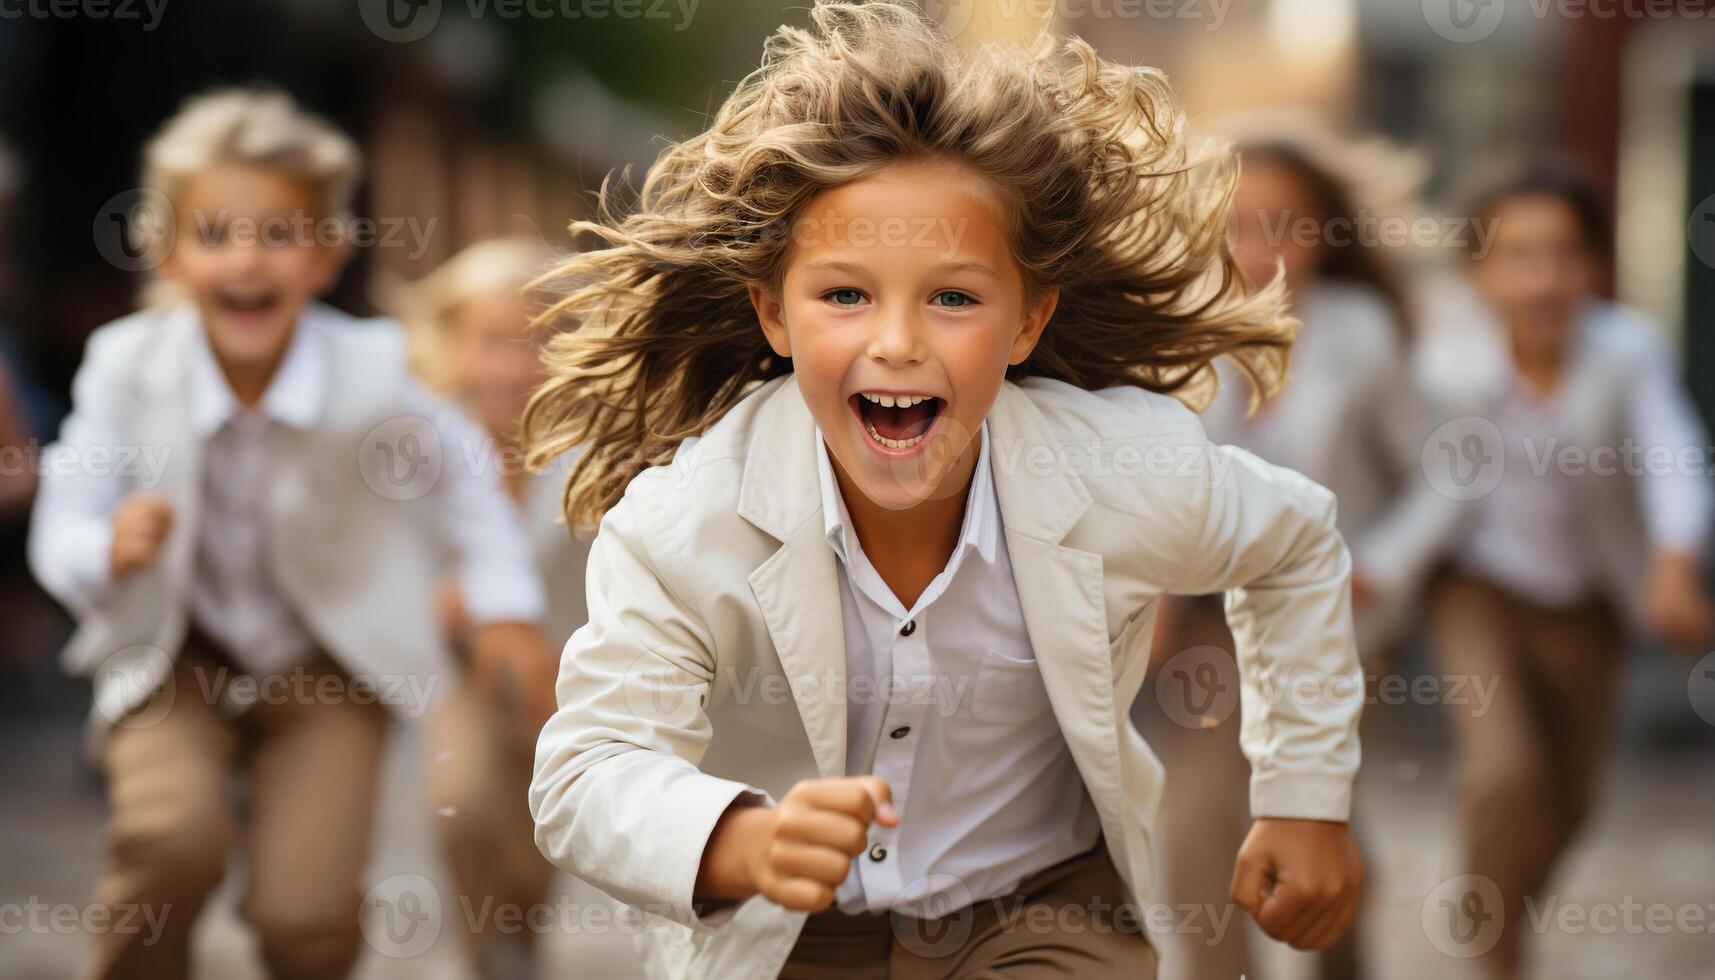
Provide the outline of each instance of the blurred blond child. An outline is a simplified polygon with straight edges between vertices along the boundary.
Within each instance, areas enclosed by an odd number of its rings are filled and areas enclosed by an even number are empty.
[[[343,226],[360,159],[351,141],[280,94],[235,89],[192,99],[146,147],[144,182],[172,205],[135,231],[158,263],[148,308],[95,331],[73,384],[73,411],[52,451],[79,465],[47,467],[34,515],[29,555],[38,578],[80,618],[64,664],[95,682],[90,745],[108,780],[111,809],[97,902],[117,912],[140,907],[161,913],[161,934],[113,929],[100,934],[86,977],[171,978],[189,974],[191,930],[203,901],[223,876],[233,844],[243,841],[249,873],[241,913],[256,931],[262,958],[275,978],[346,977],[360,950],[360,896],[389,707],[408,716],[426,710],[444,671],[444,642],[429,610],[433,545],[440,538],[459,554],[476,659],[496,672],[534,673],[549,655],[537,626],[544,602],[523,534],[496,481],[456,449],[482,441],[466,420],[410,379],[402,331],[387,321],[360,321],[314,301],[334,283],[348,250],[325,230]],[[237,820],[224,792],[232,772],[248,777],[248,811]]]
[[[527,525],[534,561],[547,589],[546,635],[556,649],[586,620],[584,570],[588,555],[588,535],[573,535],[561,518],[564,468],[533,474],[522,467],[518,441],[521,415],[533,388],[546,377],[538,345],[528,329],[533,298],[528,283],[559,258],[551,248],[528,239],[494,239],[471,245],[423,279],[397,289],[386,300],[408,326],[414,367],[433,388],[462,405],[480,422],[498,449],[503,485]],[[525,725],[505,693],[464,682],[452,690],[431,721],[429,787],[441,841],[462,898],[473,908],[526,909],[547,899],[554,868],[535,847],[527,796],[539,716],[527,712]],[[536,938],[527,928],[507,932],[499,915],[464,923],[466,948],[484,977],[526,976]],[[441,590],[443,623],[458,648],[470,629],[462,588],[455,578]],[[553,675],[534,678],[532,688],[509,693],[527,702],[551,704]]]

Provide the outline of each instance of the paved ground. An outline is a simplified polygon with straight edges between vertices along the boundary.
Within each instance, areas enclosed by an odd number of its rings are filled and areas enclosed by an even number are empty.
[[[1618,743],[1600,811],[1554,886],[1555,910],[1536,941],[1536,977],[1558,980],[1695,980],[1715,977],[1715,731],[1692,712],[1685,694],[1686,664],[1663,657],[1636,657],[1628,689],[1627,723]],[[77,688],[37,671],[11,676],[0,699],[0,828],[0,913],[0,976],[10,980],[56,980],[73,975],[86,939],[75,931],[17,929],[18,911],[27,901],[81,907],[100,860],[100,784],[80,765],[75,741]],[[1438,950],[1422,925],[1433,888],[1457,872],[1445,773],[1445,734],[1434,708],[1391,709],[1369,737],[1359,803],[1370,817],[1366,836],[1376,880],[1366,923],[1372,974],[1384,980],[1450,980],[1471,975],[1462,962]],[[403,874],[443,881],[429,841],[429,816],[418,803],[415,746],[408,736],[395,742],[372,882]],[[621,937],[578,932],[576,915],[546,936],[546,977],[619,979],[630,975]],[[203,975],[221,980],[262,980],[248,938],[234,914],[230,880],[199,930],[196,950]],[[358,974],[366,980],[451,980],[462,977],[448,934],[414,957],[394,957],[370,950]],[[1305,977],[1303,959],[1285,952],[1264,967],[1266,980]],[[1677,926],[1651,932],[1650,908],[1685,922],[1696,915],[1704,932]]]

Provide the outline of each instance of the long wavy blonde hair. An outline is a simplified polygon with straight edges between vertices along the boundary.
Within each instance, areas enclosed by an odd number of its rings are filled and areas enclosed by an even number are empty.
[[[741,81],[703,134],[666,148],[648,172],[635,207],[622,217],[610,177],[601,188],[595,220],[572,222],[571,232],[596,234],[605,246],[572,256],[548,281],[575,281],[537,322],[556,332],[545,348],[551,378],[532,398],[523,423],[529,462],[538,467],[577,445],[585,449],[566,487],[566,513],[572,525],[596,523],[640,470],[669,461],[682,440],[704,431],[756,385],[793,369],[770,350],[747,293],[749,283],[778,288],[790,253],[791,224],[814,195],[904,161],[953,160],[983,176],[1010,207],[1009,242],[1031,299],[1055,284],[1061,288],[1057,309],[1031,356],[1007,375],[1052,377],[1089,390],[1128,384],[1177,394],[1199,409],[1213,391],[1212,358],[1233,357],[1264,397],[1278,388],[1295,329],[1280,281],[1250,293],[1228,251],[1225,232],[1238,164],[1225,148],[1195,146],[1162,72],[1103,61],[1082,39],[1044,35],[1031,46],[960,47],[916,8],[895,0],[817,3],[809,30],[783,26],[766,40],[761,66]]]

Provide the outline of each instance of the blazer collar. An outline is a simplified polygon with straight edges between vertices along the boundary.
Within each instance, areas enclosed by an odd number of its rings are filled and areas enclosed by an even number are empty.
[[[1061,542],[1088,510],[1092,498],[1080,477],[1067,465],[1072,461],[1023,387],[1005,381],[987,418],[990,461],[1003,524],[1007,532],[1051,543]],[[820,436],[800,392],[795,375],[787,375],[770,391],[756,393],[762,398],[748,440],[738,502],[739,515],[781,541],[790,539],[806,520],[822,518],[822,495],[815,453],[821,452]]]

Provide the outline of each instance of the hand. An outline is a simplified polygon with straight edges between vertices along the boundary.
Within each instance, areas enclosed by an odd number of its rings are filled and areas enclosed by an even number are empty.
[[[1303,951],[1328,948],[1348,930],[1354,919],[1363,882],[1362,860],[1347,824],[1330,821],[1262,818],[1256,821],[1239,852],[1231,892],[1233,902],[1250,912],[1267,935]]]
[[[112,515],[112,537],[110,549],[110,566],[113,577],[118,578],[155,563],[172,528],[174,516],[172,505],[166,497],[158,493],[143,491],[128,495],[118,503]]]
[[[742,899],[758,893],[787,909],[814,913],[830,907],[837,887],[848,875],[852,859],[866,851],[871,822],[894,828],[899,822],[888,784],[878,776],[804,780],[794,785],[776,807],[734,806],[723,815],[708,839],[695,888],[700,900]]]
[[[518,622],[487,623],[475,629],[472,638],[472,681],[482,693],[495,698],[515,697],[527,724],[538,731],[557,708],[554,691],[559,665],[540,629],[532,623]]]
[[[1701,653],[1710,645],[1715,634],[1715,612],[1701,584],[1696,555],[1681,552],[1659,554],[1652,563],[1643,588],[1643,615],[1659,639],[1685,651]]]

